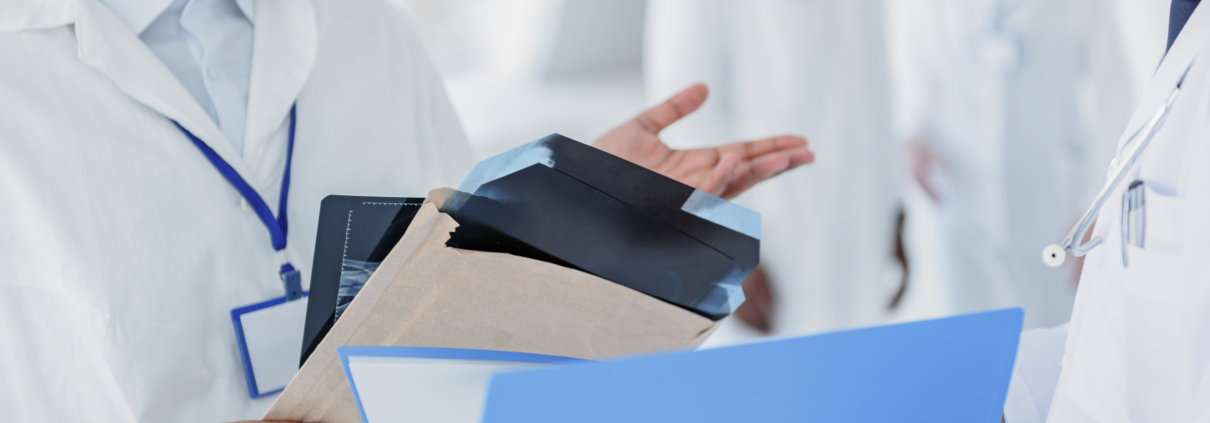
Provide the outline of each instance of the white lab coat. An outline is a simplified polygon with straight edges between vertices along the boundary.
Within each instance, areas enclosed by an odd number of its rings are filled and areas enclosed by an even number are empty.
[[[1210,215],[1210,122],[1210,58],[1205,50],[1210,33],[1210,8],[1197,8],[1149,83],[1118,145],[1118,159],[1110,167],[1111,174],[1143,136],[1130,138],[1150,121],[1188,69],[1171,112],[1137,164],[1100,210],[1094,235],[1105,240],[1087,256],[1061,361],[1062,370],[1046,422],[1056,423],[1097,422],[1210,422],[1210,282],[1210,225],[1204,217]],[[1135,179],[1146,182],[1144,248],[1129,246],[1126,252],[1128,267],[1123,264],[1121,212],[1122,191]]]
[[[776,334],[795,334],[879,323],[888,316],[887,309],[899,282],[893,247],[897,202],[896,168],[899,162],[898,145],[892,141],[881,0],[805,1],[656,0],[649,3],[645,56],[645,76],[649,100],[658,101],[695,82],[706,81],[712,93],[702,109],[666,131],[661,137],[674,146],[697,147],[787,133],[806,135],[818,158],[815,163],[764,183],[739,198],[738,202],[763,214],[761,261],[779,301],[771,323]]]
[[[903,0],[890,5],[891,50],[895,72],[898,130],[902,138],[918,138],[941,162],[930,179],[941,200],[935,203],[916,191],[907,202],[914,234],[912,239],[915,288],[935,292],[916,292],[905,307],[923,306],[929,309],[905,310],[906,314],[958,313],[1014,306],[1025,308],[1025,328],[1052,326],[1068,321],[1075,294],[1073,267],[1049,268],[1038,259],[1039,248],[1063,236],[1085,206],[1102,177],[1103,164],[1112,156],[1112,141],[1125,125],[1132,102],[1131,81],[1119,43],[1112,5],[1071,0]],[[931,296],[934,300],[921,302],[919,296]]]
[[[1150,82],[1117,148],[1132,148],[1128,137],[1147,123],[1166,100],[1183,73],[1188,72],[1171,113],[1126,181],[1141,180],[1147,184],[1145,248],[1128,247],[1128,267],[1123,266],[1120,217],[1122,184],[1098,215],[1096,234],[1106,241],[1087,256],[1065,349],[1064,366],[1048,421],[1057,423],[1096,421],[1210,422],[1210,282],[1210,226],[1204,216],[1210,216],[1210,123],[1210,58],[1205,50],[1210,33],[1210,8],[1200,7],[1193,14]]]
[[[258,418],[275,398],[248,399],[229,310],[283,295],[278,259],[262,221],[241,205],[241,197],[169,119],[176,119],[238,170],[276,212],[291,104],[297,100],[297,131],[288,208],[290,227],[285,255],[309,279],[320,200],[329,194],[424,196],[429,189],[457,184],[474,162],[460,124],[408,21],[395,7],[376,0],[257,0],[251,89],[244,151],[237,152],[194,99],[131,30],[96,0],[10,1],[0,8],[0,201],[0,376],[0,422],[211,422]]]

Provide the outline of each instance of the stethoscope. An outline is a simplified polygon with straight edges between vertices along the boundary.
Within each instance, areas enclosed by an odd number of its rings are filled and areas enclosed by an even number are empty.
[[[1063,264],[1066,258],[1065,251],[1069,251],[1073,257],[1082,257],[1103,242],[1102,238],[1094,236],[1083,244],[1082,240],[1095,220],[1101,208],[1110,196],[1127,176],[1128,172],[1136,163],[1164,122],[1180,92],[1181,85],[1185,77],[1184,73],[1162,106],[1145,126],[1137,132],[1126,142],[1127,147],[1140,133],[1145,134],[1144,138],[1134,147],[1126,161],[1120,164],[1116,157],[1111,164],[1111,169],[1117,168],[1110,183],[1104,186],[1091,205],[1061,243],[1048,245],[1043,250],[1043,260],[1049,267],[1057,267]]]

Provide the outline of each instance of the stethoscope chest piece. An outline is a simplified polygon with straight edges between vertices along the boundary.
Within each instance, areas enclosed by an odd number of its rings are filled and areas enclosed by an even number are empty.
[[[1060,246],[1056,244],[1049,244],[1043,250],[1043,260],[1046,265],[1053,268],[1061,266],[1065,261],[1067,255],[1065,250]]]

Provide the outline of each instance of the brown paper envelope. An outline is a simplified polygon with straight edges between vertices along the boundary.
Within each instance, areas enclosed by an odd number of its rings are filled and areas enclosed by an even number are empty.
[[[504,254],[458,250],[444,246],[457,223],[437,210],[454,192],[450,189],[433,190],[405,234],[270,409],[263,419],[310,422],[357,423],[361,419],[336,351],[338,346],[416,346],[499,350],[594,359],[698,346],[709,335],[716,322],[639,292],[586,273],[545,262]]]

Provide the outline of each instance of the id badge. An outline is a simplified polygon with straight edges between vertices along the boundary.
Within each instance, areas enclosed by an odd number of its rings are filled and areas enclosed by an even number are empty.
[[[231,314],[242,364],[250,397],[255,399],[282,391],[298,370],[298,364],[301,351],[308,297],[303,292],[303,297],[289,302],[286,296],[234,309]]]

